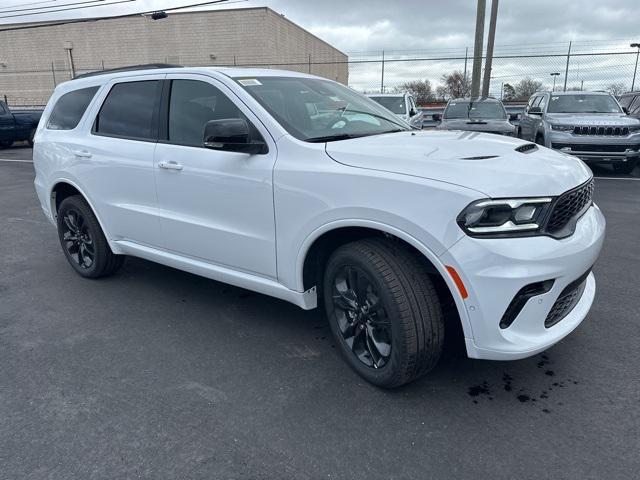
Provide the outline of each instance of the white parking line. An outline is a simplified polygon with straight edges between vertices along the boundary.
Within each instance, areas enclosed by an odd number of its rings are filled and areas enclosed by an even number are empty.
[[[31,160],[10,159],[0,159],[0,162],[6,162],[25,163],[33,163],[33,161]]]

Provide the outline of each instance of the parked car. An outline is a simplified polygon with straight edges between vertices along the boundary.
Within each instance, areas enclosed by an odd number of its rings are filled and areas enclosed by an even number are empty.
[[[395,114],[405,121],[410,122],[419,112],[414,97],[408,93],[395,93],[393,94],[368,94],[367,96]]]
[[[464,99],[453,99],[449,101],[443,113],[441,121],[436,128],[443,130],[452,130],[475,131],[500,135],[515,136],[516,132],[516,127],[509,122],[509,117],[501,101],[493,98],[471,99],[468,98]]]
[[[541,92],[532,96],[525,110],[521,120],[518,133],[521,138],[531,140],[541,145],[576,156],[588,163],[611,164],[616,171],[623,173],[632,173],[640,156],[640,120],[627,115],[612,95],[605,92],[573,92]]]
[[[622,106],[626,113],[635,118],[640,119],[640,92],[637,91],[624,94],[620,96],[619,101],[620,105]]]
[[[445,310],[460,321],[469,357],[507,361],[530,356],[549,348],[576,328],[586,316],[596,295],[592,269],[601,249],[605,232],[605,218],[592,200],[594,184],[591,172],[581,161],[518,139],[478,133],[463,139],[456,131],[416,131],[377,103],[335,82],[301,73],[262,69],[162,68],[101,73],[59,85],[49,101],[34,140],[35,189],[46,217],[57,226],[60,245],[71,267],[84,278],[100,278],[116,272],[128,254],[289,301],[305,309],[324,307],[337,347],[353,369],[372,384],[393,388],[422,376],[438,362],[448,330],[444,320]]]
[[[35,132],[42,114],[42,110],[12,110],[4,101],[0,101],[0,148],[6,148],[11,146],[14,142],[21,141],[27,141],[32,145]]]

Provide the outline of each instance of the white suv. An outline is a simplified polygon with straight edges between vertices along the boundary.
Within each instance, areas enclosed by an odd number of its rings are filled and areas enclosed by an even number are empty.
[[[337,343],[349,364],[368,381],[384,387],[399,386],[429,371],[438,361],[449,326],[445,326],[443,309],[449,305],[461,323],[469,357],[503,360],[523,358],[544,350],[570,333],[586,317],[595,296],[595,281],[591,269],[599,254],[605,233],[605,220],[592,199],[594,182],[590,171],[579,159],[513,138],[459,131],[415,131],[377,103],[337,83],[308,75],[272,70],[196,68],[149,68],[141,70],[105,72],[59,85],[44,112],[34,141],[35,187],[46,216],[57,226],[62,249],[72,267],[83,277],[95,278],[114,273],[129,254],[289,301],[307,310],[323,305]]]

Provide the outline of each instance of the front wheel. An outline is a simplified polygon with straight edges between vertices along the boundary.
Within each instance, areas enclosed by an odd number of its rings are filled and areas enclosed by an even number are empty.
[[[81,196],[76,195],[67,198],[62,201],[58,210],[57,222],[59,239],[67,260],[77,273],[86,278],[97,278],[111,275],[121,267],[124,261],[124,256],[113,254],[98,222],[89,205]]]
[[[351,367],[366,380],[380,387],[391,388],[400,386],[416,379],[430,371],[436,364],[442,352],[444,337],[444,324],[441,306],[434,287],[417,254],[389,239],[366,239],[345,245],[337,249],[329,259],[325,272],[323,286],[325,307],[332,332],[341,352]]]

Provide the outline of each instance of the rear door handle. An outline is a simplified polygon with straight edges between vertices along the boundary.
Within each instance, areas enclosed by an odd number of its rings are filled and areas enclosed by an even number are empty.
[[[167,162],[161,161],[163,162],[159,162],[158,166],[163,169],[181,171],[183,168],[183,166],[173,161]]]
[[[85,150],[80,150],[76,151],[73,151],[73,153],[76,157],[85,158],[91,158],[92,156],[93,155],[89,152]]]

